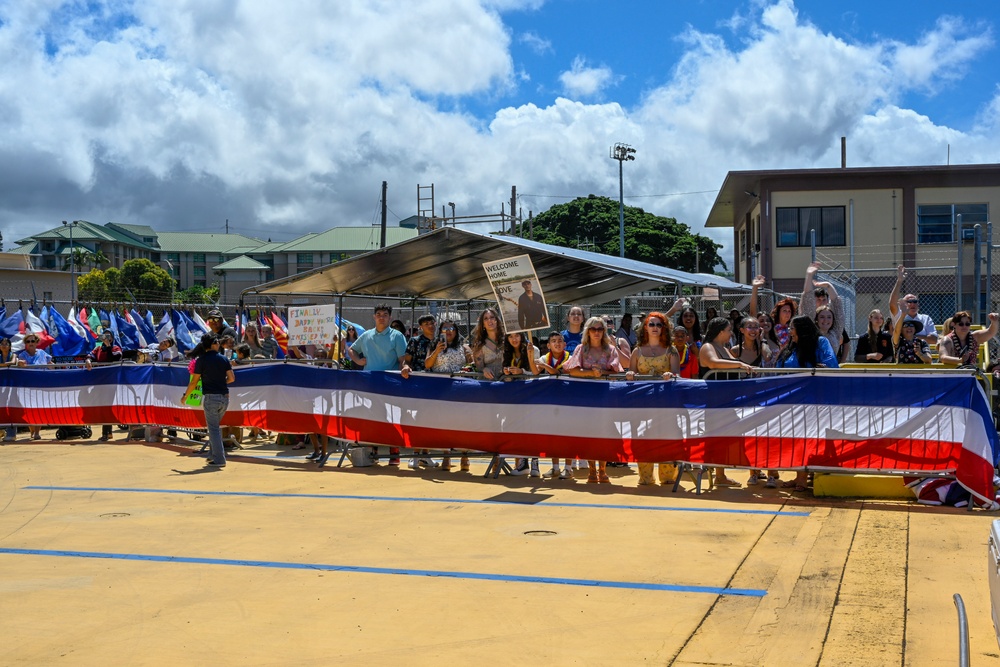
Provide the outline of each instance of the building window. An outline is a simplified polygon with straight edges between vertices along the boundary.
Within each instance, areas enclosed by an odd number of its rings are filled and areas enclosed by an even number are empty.
[[[833,206],[831,207],[800,207],[776,208],[777,238],[779,247],[811,247],[811,232],[815,230],[816,246],[846,246],[846,223],[845,206]]]
[[[206,273],[205,267],[201,266],[193,267],[193,275],[196,277],[205,277]]]
[[[43,241],[42,246],[43,252],[53,252],[55,248],[54,247],[54,241]]]
[[[49,269],[56,269],[56,264],[55,257],[49,256],[44,258],[44,268]]]
[[[164,255],[165,259],[171,262],[176,265],[180,263],[180,257],[179,253],[166,253]]]
[[[964,234],[966,239],[972,239],[974,224],[985,224],[988,220],[988,204],[938,204],[917,206],[917,219],[918,243],[954,243],[954,232],[957,216],[961,215]]]
[[[192,261],[198,263],[205,263],[206,259],[205,253],[192,253]]]
[[[306,264],[310,265],[313,264],[313,253],[297,253],[297,264]]]

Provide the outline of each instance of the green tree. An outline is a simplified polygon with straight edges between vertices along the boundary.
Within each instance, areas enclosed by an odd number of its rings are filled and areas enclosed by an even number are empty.
[[[118,298],[125,299],[130,294],[137,301],[147,302],[168,301],[174,287],[174,280],[166,271],[149,260],[144,258],[128,260],[124,263],[117,278]],[[114,269],[109,269],[107,273],[111,274]]]
[[[690,227],[672,218],[655,215],[637,207],[626,206],[624,210],[625,230],[625,257],[668,268],[691,272],[697,269],[704,273],[712,273],[717,266],[727,267],[718,252],[723,247],[707,237],[692,233]],[[607,197],[589,195],[564,204],[558,204],[535,217],[531,223],[536,241],[566,247],[577,247],[615,256],[619,256],[619,202]],[[524,236],[528,236],[528,223],[524,222]]]
[[[198,285],[192,286],[176,293],[176,301],[179,303],[206,304],[217,303],[220,291],[217,283],[213,283],[210,287],[205,287]]]
[[[106,274],[100,270],[93,270],[85,274],[77,277],[77,291],[79,300],[84,301],[106,301],[111,300],[112,296],[110,291]]]

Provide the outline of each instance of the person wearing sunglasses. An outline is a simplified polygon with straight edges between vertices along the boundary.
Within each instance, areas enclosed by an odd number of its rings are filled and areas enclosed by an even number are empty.
[[[655,379],[671,380],[679,375],[679,356],[677,351],[671,344],[671,329],[668,318],[662,313],[654,311],[647,316],[643,329],[639,334],[636,346],[630,360],[630,367],[626,375],[626,380],[634,380],[636,375],[649,376]],[[638,462],[639,485],[656,485],[656,480],[653,475],[654,467],[653,462]],[[676,466],[671,463],[660,462],[658,468],[659,482],[664,485],[673,485],[676,475]]]
[[[24,349],[18,352],[17,356],[23,366],[53,366],[53,359],[46,351],[38,348],[40,339],[35,333],[29,333],[23,338]],[[28,425],[32,440],[40,440],[40,425]]]
[[[900,264],[897,268],[897,278],[891,293],[889,300],[891,319],[894,326],[900,316],[907,320],[912,320],[920,322],[921,326],[917,328],[917,337],[933,345],[937,343],[938,339],[936,326],[933,320],[929,315],[919,312],[919,298],[913,294],[906,294],[901,301],[899,296],[903,282],[907,274],[904,266]]]
[[[941,339],[939,361],[943,364],[951,366],[977,365],[979,348],[995,336],[1000,326],[997,321],[1000,317],[997,313],[989,313],[988,318],[990,323],[988,328],[971,332],[972,318],[969,312],[964,310],[955,313],[951,319],[954,330]]]
[[[590,317],[583,328],[582,341],[562,368],[573,377],[590,378],[598,378],[614,373],[622,373],[622,368],[619,359],[619,352],[607,330],[605,323],[600,317]],[[588,460],[589,472],[588,483],[610,483],[606,470],[606,461],[601,461],[598,467],[596,460]]]

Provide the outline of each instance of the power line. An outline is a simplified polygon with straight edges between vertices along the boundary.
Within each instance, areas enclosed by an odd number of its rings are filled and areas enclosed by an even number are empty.
[[[626,197],[631,199],[640,198],[645,198],[668,197],[690,195],[712,193],[718,193],[719,189],[716,188],[708,190],[669,193],[657,194],[627,194]],[[524,193],[519,193],[518,198],[534,197],[539,198],[568,199],[576,199],[583,195],[552,195]]]

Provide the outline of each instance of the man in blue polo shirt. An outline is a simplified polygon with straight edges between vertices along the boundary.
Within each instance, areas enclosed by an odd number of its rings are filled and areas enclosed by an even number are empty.
[[[402,334],[389,326],[392,310],[391,306],[384,304],[377,304],[374,309],[375,328],[366,330],[347,350],[353,362],[367,371],[401,370],[404,377],[408,377],[410,368],[405,362],[406,340]]]
[[[383,371],[400,369],[403,378],[409,378],[410,368],[405,359],[407,343],[403,334],[389,326],[391,318],[392,308],[386,304],[377,304],[374,309],[375,328],[366,330],[347,350],[352,361],[365,371]],[[389,465],[398,467],[400,460],[400,451],[398,447],[389,447]]]

